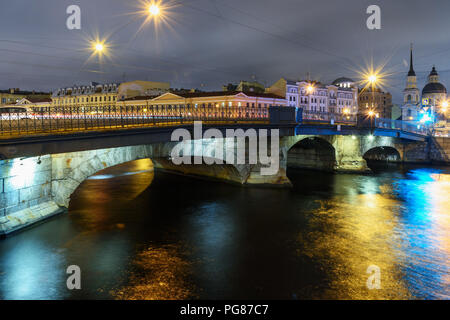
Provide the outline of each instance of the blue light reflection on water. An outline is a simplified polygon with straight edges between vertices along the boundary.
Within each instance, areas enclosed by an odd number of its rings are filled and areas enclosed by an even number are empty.
[[[2,258],[0,262],[0,285],[11,289],[0,295],[1,299],[14,299],[18,300],[27,299],[33,299],[37,300],[46,299],[58,299],[65,298],[64,290],[65,278],[66,276],[64,272],[65,259],[58,251],[53,248],[49,247],[41,240],[16,243],[7,252]]]
[[[450,194],[450,174],[438,169],[427,168],[412,170],[406,173],[406,179],[399,179],[394,184],[394,194],[404,202],[400,208],[399,217],[401,223],[397,225],[397,231],[403,241],[398,254],[404,268],[404,277],[411,293],[418,298],[430,299],[435,298],[450,299],[449,284],[449,276],[450,272],[449,263],[449,249],[448,245],[450,204],[448,198]]]
[[[112,293],[127,288],[157,287],[166,292],[155,297],[187,297],[171,293],[181,291],[203,298],[284,298],[288,297],[341,299],[350,298],[449,298],[449,245],[450,171],[431,169],[410,170],[405,174],[398,171],[371,175],[338,175],[310,172],[293,175],[292,180],[297,189],[289,190],[244,188],[163,174],[153,181],[153,174],[147,174],[144,165],[130,164],[121,168],[110,169],[87,181],[74,196],[69,213],[0,242],[0,298],[14,299],[115,298]],[[365,268],[372,262],[382,267],[382,292],[367,291]],[[65,269],[70,263],[82,267],[82,291],[67,291]],[[160,275],[172,280],[160,285]],[[299,247],[299,234],[305,235],[303,245]],[[127,281],[138,275],[136,283]],[[194,289],[184,285],[193,282]],[[410,295],[403,294],[405,286]]]

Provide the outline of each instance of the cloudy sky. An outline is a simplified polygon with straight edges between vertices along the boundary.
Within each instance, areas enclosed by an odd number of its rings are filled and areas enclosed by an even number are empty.
[[[358,79],[358,70],[362,70],[373,60],[375,66],[386,64],[385,69],[389,74],[385,88],[393,93],[395,102],[399,102],[404,84],[410,42],[414,42],[416,61],[415,69],[422,87],[431,68],[435,64],[445,85],[450,84],[450,1],[444,0],[256,0],[163,0],[161,4],[164,9],[164,21],[145,23],[146,17],[138,11],[142,10],[141,0],[1,0],[0,21],[0,89],[19,87],[23,89],[50,90],[59,87],[96,81],[150,80],[171,82],[173,87],[219,89],[222,84],[254,79],[268,85],[280,78],[305,79],[308,73],[312,79],[329,82],[342,75]],[[96,56],[90,58],[89,41],[97,36],[107,40],[109,54],[100,61]],[[381,7],[382,30],[368,30],[366,9],[372,3]],[[68,30],[66,8],[74,3],[81,8],[81,30]]]

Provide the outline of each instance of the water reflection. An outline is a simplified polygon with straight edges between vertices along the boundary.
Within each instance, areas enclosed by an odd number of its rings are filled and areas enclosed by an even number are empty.
[[[396,258],[393,254],[398,238],[395,232],[395,227],[398,222],[395,215],[396,209],[396,202],[378,193],[369,193],[344,196],[335,196],[328,200],[318,200],[320,206],[312,211],[306,213],[309,217],[308,233],[302,232],[298,235],[299,255],[306,255],[312,259],[317,260],[321,267],[327,275],[327,279],[316,298],[363,299],[382,299],[409,298],[409,293],[401,279],[402,275],[398,269]],[[369,265],[377,265],[381,270],[382,290],[368,290],[366,283],[368,276],[366,272]]]
[[[9,288],[1,293],[1,299],[14,299],[18,300],[29,299],[60,299],[66,297],[61,290],[61,285],[65,283],[64,264],[64,257],[59,254],[56,250],[48,246],[43,242],[36,239],[38,241],[29,241],[16,244],[6,252],[2,252],[2,257],[0,265],[0,283],[2,288]]]
[[[133,264],[130,268],[127,285],[119,289],[111,291],[112,296],[117,299],[136,300],[171,300],[194,299],[192,286],[188,280],[191,272],[192,272],[190,263],[185,260],[180,252],[180,248],[175,245],[166,245],[158,247],[153,246],[145,249],[138,253],[134,260]]]
[[[190,298],[213,299],[374,299],[449,298],[450,234],[449,207],[450,169],[394,169],[370,175],[337,175],[317,172],[288,170],[294,186],[292,190],[245,188],[154,172],[150,160],[140,160],[104,171],[84,182],[72,197],[69,213],[0,242],[0,297],[11,299],[73,298],[142,299],[186,299]],[[80,265],[82,274],[82,291],[68,291],[65,286],[67,265]],[[371,264],[381,268],[381,290],[368,290],[366,270]]]
[[[450,175],[440,170],[422,169],[416,169],[407,174],[409,179],[397,181],[396,194],[403,202],[401,213],[401,222],[397,227],[403,241],[401,250],[398,254],[404,264],[405,278],[409,283],[411,293],[420,298],[450,299],[450,258],[450,248],[449,244],[450,238]]]

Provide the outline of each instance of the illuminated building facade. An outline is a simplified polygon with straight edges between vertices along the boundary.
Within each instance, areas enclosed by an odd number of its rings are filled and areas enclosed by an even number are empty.
[[[388,92],[383,91],[378,88],[373,88],[368,87],[365,89],[360,91],[358,99],[359,101],[359,109],[358,113],[363,116],[367,116],[368,112],[373,112],[377,117],[385,119],[392,119],[392,110],[393,106],[392,101],[392,95]]]
[[[26,106],[33,108],[31,109],[36,108],[40,109],[44,108],[48,108],[52,106],[52,99],[48,97],[48,98],[31,97],[27,97],[22,99],[17,102],[17,105]]]
[[[94,105],[103,106],[115,104],[116,100],[117,100],[119,84],[117,83],[102,84],[91,81],[90,85],[82,86],[76,86],[58,89],[54,91],[52,96],[53,106],[72,106],[74,107],[86,105]]]
[[[419,90],[417,86],[417,79],[413,64],[413,55],[412,48],[411,46],[410,57],[410,68],[407,76],[406,87],[404,90],[404,99],[402,108],[402,120],[409,121],[423,121],[424,119],[432,121],[437,120],[442,120],[446,121],[448,117],[447,98],[447,89],[440,81],[438,73],[434,65],[428,77],[427,82],[422,91],[421,98],[419,95]]]
[[[27,98],[38,99],[45,99],[50,97],[50,94],[42,92],[26,91],[21,90],[18,88],[12,88],[8,90],[0,90],[0,106],[17,104],[20,100],[29,97]]]
[[[282,79],[279,80],[265,91],[285,97],[288,105],[296,107],[301,107],[304,111],[313,112],[343,114],[356,114],[358,110],[358,90],[352,79],[346,78],[338,78],[330,85],[325,85],[316,81],[309,81],[305,80],[297,81]]]
[[[219,109],[232,108],[236,109],[241,108],[267,108],[271,106],[287,106],[286,98],[269,93],[242,92],[234,91],[220,91],[218,92],[196,92],[174,93],[170,92],[157,96],[140,96],[124,100],[118,103],[118,105],[128,106],[139,105],[144,105],[160,107],[166,107],[191,106],[195,108],[217,108]]]
[[[115,105],[116,101],[128,99],[133,97],[146,95],[150,96],[162,94],[170,90],[170,83],[164,82],[141,81],[137,80],[123,83],[110,83],[102,84],[94,82],[86,86],[75,86],[66,88],[62,88],[55,91],[52,96],[53,106],[75,106],[73,107],[90,105],[97,106],[106,106]]]

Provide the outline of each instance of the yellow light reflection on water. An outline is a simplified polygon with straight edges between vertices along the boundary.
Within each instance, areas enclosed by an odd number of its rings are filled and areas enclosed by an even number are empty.
[[[319,207],[311,211],[311,228],[318,231],[306,234],[298,234],[299,254],[308,256],[319,261],[325,261],[326,273],[331,276],[322,296],[313,298],[352,299],[392,299],[431,298],[446,299],[450,298],[448,291],[450,284],[450,206],[450,174],[442,173],[434,173],[427,169],[411,171],[408,177],[397,180],[396,184],[382,184],[374,177],[365,177],[355,188],[356,192],[348,192],[344,195],[336,196],[329,200],[318,200]],[[369,276],[366,272],[370,265],[378,266],[381,271],[381,290],[369,290],[365,284]]]
[[[354,299],[384,299],[409,298],[409,293],[401,281],[401,276],[396,265],[395,258],[392,254],[391,239],[396,238],[395,228],[397,221],[395,210],[396,202],[377,193],[352,195],[345,201],[341,198],[336,198],[319,202],[320,206],[314,213],[313,223],[317,223],[318,230],[325,223],[327,229],[325,235],[321,230],[313,233],[299,235],[300,253],[316,259],[331,262],[326,266],[331,269],[324,271],[331,276],[328,288],[324,288],[323,296],[313,298]],[[369,290],[366,285],[369,274],[365,273],[370,265],[377,265],[381,270],[381,290]]]
[[[134,270],[129,277],[128,285],[117,290],[111,292],[112,296],[119,300],[182,300],[194,298],[192,286],[188,283],[191,267],[189,262],[184,258],[179,246],[175,245],[165,245],[167,246],[149,247],[138,254],[133,264]]]
[[[118,165],[98,172],[84,181],[70,198],[78,205],[69,207],[72,214],[77,214],[82,218],[83,224],[88,225],[95,230],[115,228],[120,229],[126,228],[126,225],[120,222],[110,225],[111,219],[108,207],[102,204],[113,205],[118,202],[131,202],[136,198],[150,186],[154,178],[154,171],[153,162],[149,159],[143,159]],[[82,204],[76,200],[80,198],[85,200]],[[90,208],[86,211],[82,208]],[[95,214],[90,213],[95,210]],[[117,188],[118,183],[121,187]]]

